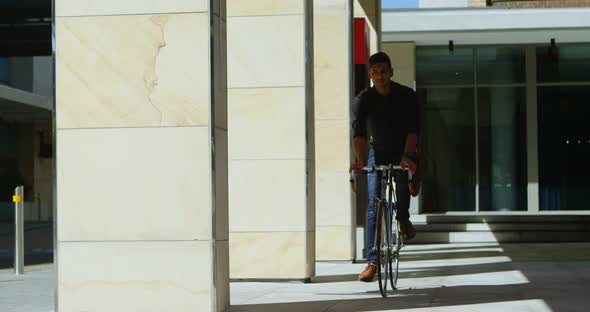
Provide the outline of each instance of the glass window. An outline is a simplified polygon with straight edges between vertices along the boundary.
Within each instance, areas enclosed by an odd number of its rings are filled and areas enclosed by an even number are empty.
[[[527,187],[526,142],[526,93],[524,87],[494,87],[494,88],[478,88],[478,137],[479,159],[479,203],[481,211],[509,211],[526,210]]]
[[[537,75],[538,82],[569,82],[590,81],[590,43],[583,45],[571,45],[557,46],[552,49],[548,46],[544,47],[539,47],[536,49],[537,59]]]
[[[590,129],[588,125],[590,89],[590,60],[590,44],[562,45],[550,50],[548,46],[536,48],[538,84],[537,88],[539,181],[528,181],[527,155],[526,72],[526,47],[496,47],[456,48],[452,53],[447,47],[435,48],[417,48],[416,53],[417,86],[422,115],[420,146],[423,175],[422,205],[425,212],[474,211],[476,188],[476,151],[477,147],[479,211],[527,211],[527,183],[539,183],[540,211],[588,210],[587,201],[590,184]]]
[[[477,84],[510,83],[524,83],[526,80],[525,69],[525,60],[526,54],[524,48],[502,47],[488,47],[484,48],[477,48]]]
[[[24,183],[23,178],[19,169],[18,153],[17,149],[19,136],[18,135],[17,128],[0,121],[0,205],[0,222],[13,222],[14,214],[13,213],[14,209],[10,209],[12,202],[12,195],[14,192],[15,185],[20,185]]]
[[[3,84],[8,84],[9,80],[10,73],[9,72],[9,63],[7,58],[1,58],[0,56],[0,83]]]
[[[420,143],[421,166],[423,170],[423,207],[425,212],[470,211],[475,211],[475,153],[474,88],[419,88],[418,93],[421,104],[422,114],[421,145]]]
[[[588,197],[590,189],[590,127],[588,127],[588,116],[590,116],[590,106],[587,102],[590,97],[590,88],[586,86],[550,86],[538,88],[539,132],[539,150],[540,210],[589,210]]]
[[[421,48],[416,50],[416,77],[417,85],[421,86],[444,85],[450,85],[473,84],[473,78],[474,74],[473,65],[473,48],[455,48],[454,51],[450,51],[446,48]]]

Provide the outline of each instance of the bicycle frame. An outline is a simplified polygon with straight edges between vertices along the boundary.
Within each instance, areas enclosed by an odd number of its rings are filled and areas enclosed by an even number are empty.
[[[380,181],[379,192],[376,197],[375,204],[376,221],[375,234],[375,240],[373,245],[378,256],[378,279],[380,292],[383,297],[387,297],[387,282],[390,281],[392,289],[396,289],[399,263],[399,252],[403,244],[403,240],[400,234],[399,225],[396,219],[397,212],[396,201],[396,189],[393,176],[395,171],[404,170],[398,166],[389,165],[387,166],[373,166],[363,167],[363,171],[368,172],[376,172]],[[395,221],[395,232],[393,228],[394,219]],[[381,235],[384,230],[387,235]],[[393,267],[395,262],[395,272]]]

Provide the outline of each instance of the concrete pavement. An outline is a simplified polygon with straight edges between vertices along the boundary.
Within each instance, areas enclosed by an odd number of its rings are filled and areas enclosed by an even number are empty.
[[[231,283],[232,312],[303,311],[309,312],[318,311],[494,311],[590,311],[590,300],[586,297],[590,286],[590,244],[584,243],[540,244],[492,244],[467,244],[411,245],[405,248],[400,267],[399,290],[391,292],[391,298],[381,299],[376,283],[365,284],[356,281],[356,276],[363,268],[364,264],[317,263],[318,276],[313,284],[284,283]]]
[[[54,273],[52,265],[42,265],[38,266],[28,266],[25,270],[25,275],[15,276],[12,270],[8,269],[0,270],[0,311],[5,312],[50,312],[54,311]]]
[[[590,284],[590,243],[530,244],[488,244],[459,244],[409,245],[404,250],[400,267],[399,290],[391,292],[391,297],[384,299],[379,296],[377,283],[363,283],[356,281],[357,274],[364,268],[364,264],[321,262],[317,264],[317,276],[310,285],[297,282],[266,283],[254,282],[231,282],[231,312],[316,311],[344,312],[363,311],[522,311],[546,312],[551,311],[590,311],[590,301],[587,295]],[[53,311],[54,274],[51,266],[28,267],[25,277],[15,277],[10,270],[0,270],[0,312],[46,312]]]

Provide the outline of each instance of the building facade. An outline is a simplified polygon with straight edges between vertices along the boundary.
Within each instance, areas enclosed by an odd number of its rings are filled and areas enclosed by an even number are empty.
[[[404,11],[392,10],[384,13],[383,40],[395,50],[396,45],[413,45],[415,50],[415,66],[401,75],[411,75],[407,80],[414,81],[421,101],[424,130],[422,144],[426,171],[421,206],[423,212],[442,213],[455,211],[470,212],[524,212],[541,213],[561,211],[584,211],[583,194],[588,186],[580,174],[587,170],[581,157],[587,156],[588,136],[583,121],[577,118],[585,113],[583,101],[590,77],[584,74],[583,68],[588,64],[588,42],[584,35],[588,28],[587,17],[590,12],[588,8],[532,9],[502,9],[468,10]],[[555,163],[561,163],[566,168],[559,168]]]
[[[481,216],[548,215],[544,225],[559,213],[575,219],[588,212],[580,197],[589,187],[584,179],[590,138],[582,118],[586,109],[582,102],[588,92],[586,33],[590,27],[587,8],[533,9],[503,9],[499,1],[407,1],[403,8],[381,10],[381,1],[318,0],[212,1],[112,1],[90,2],[55,0],[55,117],[57,185],[56,233],[57,311],[228,311],[230,279],[281,280],[310,280],[315,274],[315,260],[358,260],[363,235],[357,233],[357,209],[361,209],[350,192],[347,169],[351,159],[348,109],[354,93],[354,18],[365,18],[367,54],[382,50],[392,57],[396,80],[417,90],[422,110],[421,161],[425,169],[422,194],[411,205],[415,220],[427,220],[432,216]]]
[[[347,169],[350,159],[348,119],[353,16],[367,17],[372,51],[378,50],[378,19],[380,8],[377,1],[154,1],[147,5],[140,1],[94,3],[60,0],[55,1],[57,204],[56,224],[57,310],[144,311],[226,311],[229,305],[229,279],[273,279],[308,280],[315,275],[315,258],[352,260],[354,256],[354,230]],[[122,301],[103,300],[116,294]]]

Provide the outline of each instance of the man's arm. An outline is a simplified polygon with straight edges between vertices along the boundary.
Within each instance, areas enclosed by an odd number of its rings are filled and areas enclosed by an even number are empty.
[[[351,165],[349,171],[353,171],[358,174],[361,173],[362,168],[366,163],[366,156],[367,140],[366,117],[365,106],[363,105],[364,99],[363,100],[364,93],[362,93],[355,98],[352,104],[351,116],[352,126],[353,146],[355,154],[355,161]]]
[[[416,153],[417,145],[417,134],[415,133],[409,133],[406,138],[406,142],[404,150],[404,154],[411,153]]]
[[[366,155],[366,144],[367,146],[366,138],[361,136],[355,136],[353,139],[354,150],[355,154],[355,161],[351,165],[348,172],[353,172],[353,170],[355,174],[359,174],[362,172],[362,168],[366,165],[365,153]]]
[[[367,142],[366,138],[361,136],[357,136],[353,138],[353,142],[355,155],[356,162],[362,164],[360,165],[364,165],[366,164],[365,153],[366,155]]]
[[[417,145],[417,135],[414,133],[408,133],[406,140],[406,144],[404,150],[404,154],[400,163],[400,166],[405,169],[407,169],[413,174],[415,174],[417,167],[414,159],[408,157],[408,154],[415,154]]]
[[[400,166],[408,169],[414,174],[416,170],[415,155],[417,148],[418,141],[419,121],[419,113],[418,104],[415,92],[412,90],[410,90],[408,102],[408,116],[406,116],[407,126],[408,133],[406,137],[406,141],[404,149],[404,154],[401,161]],[[408,155],[414,155],[412,160]]]

